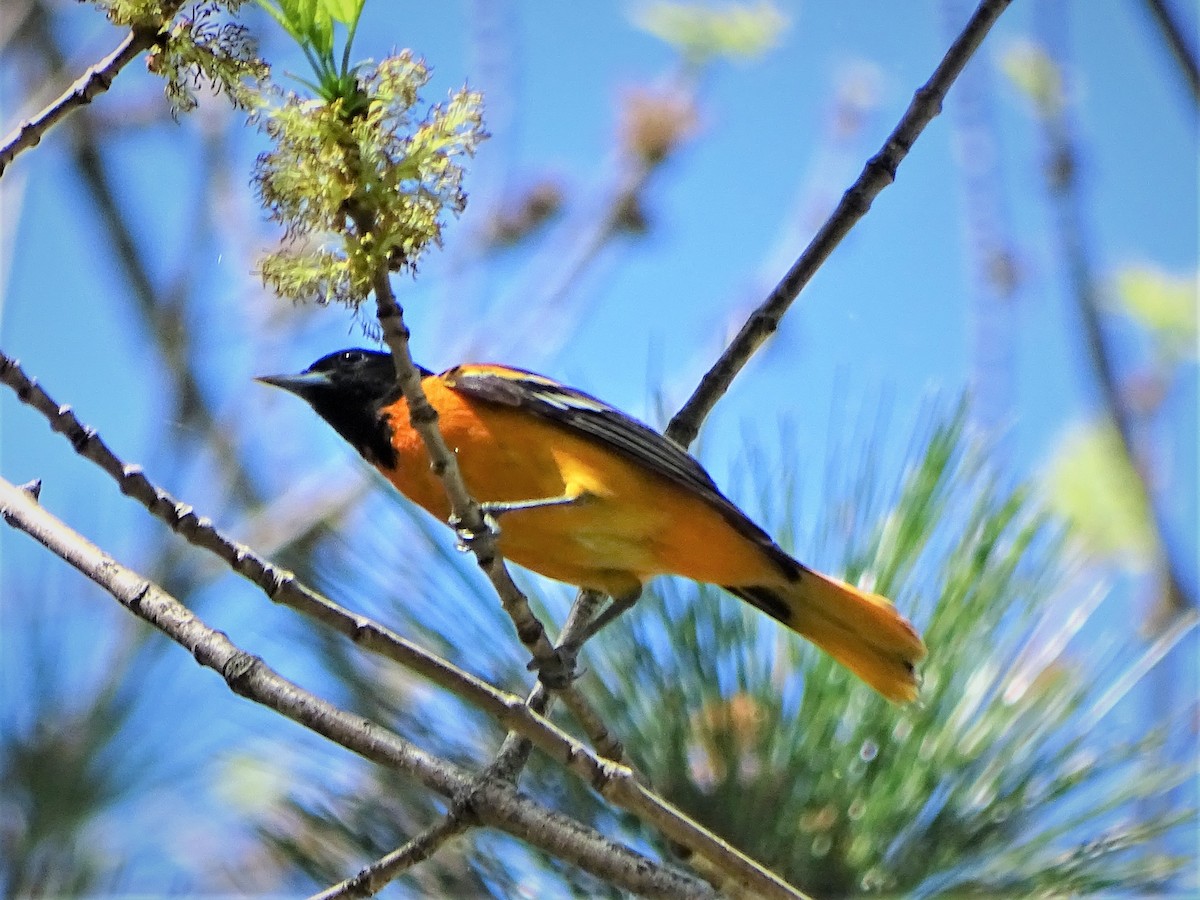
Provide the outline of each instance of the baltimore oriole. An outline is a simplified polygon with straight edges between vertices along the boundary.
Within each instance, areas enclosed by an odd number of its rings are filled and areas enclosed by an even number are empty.
[[[886,599],[821,575],[790,556],[721,493],[702,466],[678,445],[647,426],[587,394],[530,372],[498,365],[470,363],[436,374],[421,368],[422,384],[471,494],[491,513],[503,515],[497,546],[504,557],[545,576],[628,600],[637,596],[647,580],[667,573],[718,585],[808,638],[892,701],[909,701],[917,696],[915,665],[926,653],[919,635]],[[269,376],[258,379],[299,395],[403,494],[444,522],[451,514],[443,486],[431,470],[423,443],[410,424],[407,403],[400,394],[389,354],[354,348],[327,355],[298,375]]]

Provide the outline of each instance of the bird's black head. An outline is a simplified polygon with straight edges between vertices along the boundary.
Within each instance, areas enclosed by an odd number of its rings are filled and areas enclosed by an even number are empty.
[[[399,392],[392,357],[386,353],[362,349],[347,349],[324,356],[299,374],[263,376],[256,380],[290,391],[303,399],[370,462],[388,466],[395,465],[395,456],[388,424],[380,415],[380,409],[398,398]]]

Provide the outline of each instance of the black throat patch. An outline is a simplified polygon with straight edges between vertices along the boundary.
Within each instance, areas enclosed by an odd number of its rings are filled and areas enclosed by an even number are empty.
[[[308,399],[314,410],[324,419],[371,464],[387,468],[395,467],[398,456],[392,444],[392,431],[390,423],[382,413],[382,408],[395,401],[389,397],[380,398],[364,397],[356,391],[344,391],[334,390]]]

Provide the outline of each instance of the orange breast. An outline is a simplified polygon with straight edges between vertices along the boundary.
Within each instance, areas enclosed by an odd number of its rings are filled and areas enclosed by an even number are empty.
[[[428,397],[439,413],[442,433],[457,459],[468,489],[479,502],[518,501],[585,495],[572,505],[510,512],[501,516],[499,549],[506,558],[550,578],[619,595],[630,594],[656,574],[677,574],[696,580],[731,586],[776,583],[780,576],[760,548],[734,529],[712,506],[693,493],[589,437],[523,410],[491,404],[467,403],[433,375],[422,382]],[[450,510],[441,482],[431,471],[423,443],[409,425],[407,404],[402,400],[388,410],[399,463],[394,471],[384,473],[399,491],[445,522]]]

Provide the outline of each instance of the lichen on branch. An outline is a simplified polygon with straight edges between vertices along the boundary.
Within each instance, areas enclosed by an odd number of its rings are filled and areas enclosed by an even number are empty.
[[[278,90],[258,115],[261,126],[275,146],[258,157],[254,174],[255,187],[271,218],[285,226],[284,244],[259,262],[264,283],[279,295],[297,300],[339,301],[355,308],[370,294],[372,275],[381,269],[413,271],[426,247],[439,242],[446,212],[461,214],[466,202],[460,157],[472,155],[486,134],[483,128],[481,95],[464,87],[452,93],[447,103],[431,106],[420,119],[415,111],[431,74],[424,62],[406,50],[375,65],[358,67],[354,94],[325,101]]]

